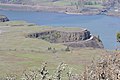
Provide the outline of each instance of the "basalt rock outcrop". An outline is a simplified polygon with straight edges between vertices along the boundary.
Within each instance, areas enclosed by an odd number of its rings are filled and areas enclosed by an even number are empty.
[[[66,43],[64,45],[76,48],[80,47],[84,48],[87,47],[100,48],[104,48],[104,47],[101,40],[100,40],[95,36],[91,36],[91,38],[87,40],[80,41],[76,42]]]
[[[0,15],[0,22],[4,22],[9,21],[9,20],[6,16],[2,15]]]
[[[45,40],[50,42],[51,43],[60,43],[65,45],[68,46],[76,48],[81,47],[90,47],[99,48],[103,48],[103,45],[101,40],[96,37],[92,35],[91,35],[90,31],[86,30],[87,29],[75,30],[76,31],[70,30],[60,30],[54,29],[56,30],[49,30],[35,33],[31,33],[27,35],[27,37],[32,38],[36,38]]]

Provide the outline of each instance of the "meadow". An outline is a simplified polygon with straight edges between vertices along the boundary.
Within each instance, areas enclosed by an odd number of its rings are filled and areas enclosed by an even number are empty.
[[[89,65],[92,61],[93,60],[95,60],[101,57],[101,55],[103,55],[107,53],[106,50],[102,49],[88,48],[77,48],[79,49],[70,48],[70,51],[66,51],[66,49],[67,47],[61,44],[56,43],[50,43],[46,41],[40,39],[30,38],[26,38],[25,36],[30,33],[39,32],[48,29],[52,29],[52,27],[43,26],[39,26],[34,24],[28,23],[24,21],[10,21],[8,22],[0,23],[0,62],[0,76],[6,76],[6,74],[15,74],[19,76],[22,74],[24,70],[29,69],[34,69],[41,67],[42,63],[48,63],[48,70],[52,73],[61,62],[63,62],[67,64],[72,68],[73,68],[75,72],[79,74],[81,73],[85,70],[85,66]],[[48,48],[50,47],[51,49],[49,50]]]

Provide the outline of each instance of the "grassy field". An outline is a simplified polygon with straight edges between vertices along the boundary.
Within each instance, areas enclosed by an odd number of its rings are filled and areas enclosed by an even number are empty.
[[[49,67],[47,68],[51,71],[49,72],[52,72],[52,70],[56,69],[57,65],[61,62],[63,62],[67,64],[74,69],[77,73],[81,73],[85,68],[85,66],[89,65],[90,62],[94,59],[94,60],[99,58],[102,55],[106,53],[106,51],[105,50],[89,48],[81,49],[77,49],[69,48],[72,50],[68,52],[66,50],[65,52],[66,46],[59,44],[50,43],[40,39],[28,38],[24,37],[29,33],[38,32],[48,29],[52,29],[52,27],[40,26],[35,25],[33,24],[27,23],[23,21],[9,21],[11,22],[0,23],[0,61],[0,76],[3,76],[7,74],[11,74],[13,73],[19,75],[26,69],[38,68],[40,67],[42,63],[47,62]],[[50,50],[48,50],[49,47],[53,48]]]

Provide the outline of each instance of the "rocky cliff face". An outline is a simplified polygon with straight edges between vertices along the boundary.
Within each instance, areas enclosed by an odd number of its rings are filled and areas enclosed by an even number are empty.
[[[51,31],[47,31],[38,33],[29,34],[28,37],[32,38],[36,38],[43,39],[52,43],[62,43],[69,42],[80,41],[89,39],[91,37],[90,32],[86,30],[79,32],[71,32],[65,31],[53,30],[49,30]]]
[[[36,33],[28,34],[27,37],[31,38],[35,38],[42,39],[48,41],[52,43],[61,43],[67,46],[74,47],[74,48],[79,47],[92,47],[99,48],[103,48],[102,42],[98,39],[97,38],[92,36],[90,32],[90,31],[83,29],[84,30],[76,31],[70,31],[56,30],[45,31]]]
[[[87,40],[80,41],[76,42],[66,43],[64,45],[76,48],[80,47],[84,48],[87,47],[100,48],[104,48],[104,47],[101,40],[100,40],[96,37],[95,36],[91,36],[91,38]]]
[[[0,22],[4,22],[9,21],[9,20],[6,16],[2,15],[0,15]]]

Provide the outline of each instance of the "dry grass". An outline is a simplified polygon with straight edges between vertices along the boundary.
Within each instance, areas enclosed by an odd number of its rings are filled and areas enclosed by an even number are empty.
[[[56,68],[57,69],[52,71],[54,71],[53,73],[49,73],[49,70],[47,68],[47,63],[43,64],[41,68],[39,69],[26,71],[26,70],[23,72],[22,77],[18,78],[16,76],[12,75],[7,76],[6,79],[7,80],[120,80],[120,53],[114,53],[112,54],[106,54],[97,60],[92,61],[92,63],[88,66],[86,66],[86,69],[85,69],[83,74],[77,74],[73,72],[74,70],[66,64],[62,63]]]

